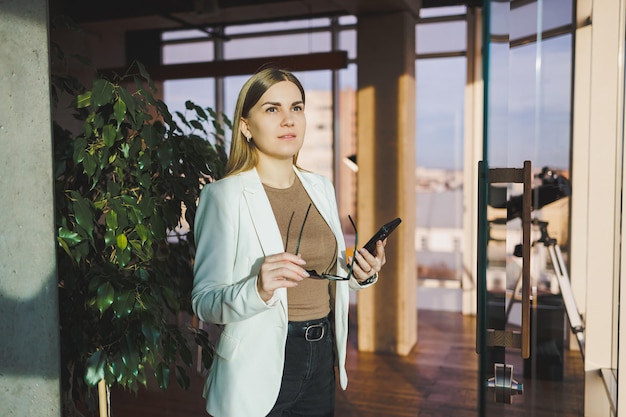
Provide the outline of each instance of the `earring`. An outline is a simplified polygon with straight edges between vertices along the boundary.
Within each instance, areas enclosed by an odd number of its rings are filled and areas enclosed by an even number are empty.
[[[249,144],[251,140],[251,136],[247,135],[245,135],[247,141]]]

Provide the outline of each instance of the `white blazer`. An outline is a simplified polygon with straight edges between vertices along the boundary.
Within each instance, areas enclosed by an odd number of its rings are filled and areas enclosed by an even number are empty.
[[[257,173],[255,169],[206,185],[201,193],[195,220],[196,257],[194,264],[194,283],[192,293],[192,308],[201,321],[224,325],[216,347],[216,352],[204,389],[207,412],[214,417],[263,417],[271,410],[278,396],[282,377],[288,317],[287,290],[283,288],[276,290],[272,299],[265,303],[257,293],[257,278],[264,257],[284,251],[282,238],[269,201]],[[317,174],[301,171],[293,167],[314,204],[335,235],[338,247],[337,270],[340,275],[347,275],[345,243],[340,224],[334,190],[329,180]],[[360,286],[353,278],[349,281],[337,281],[334,308],[336,345],[341,388],[345,389],[347,385],[345,363],[348,325],[349,289],[360,289],[368,286]]]

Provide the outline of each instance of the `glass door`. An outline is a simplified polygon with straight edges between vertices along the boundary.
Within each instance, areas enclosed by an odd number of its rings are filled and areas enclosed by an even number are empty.
[[[479,165],[479,192],[477,302],[477,351],[479,355],[479,410],[481,416],[583,416],[584,380],[583,362],[584,352],[583,325],[569,285],[568,266],[570,174],[570,116],[571,96],[572,0],[530,1],[485,1],[483,9],[485,102],[483,159]]]

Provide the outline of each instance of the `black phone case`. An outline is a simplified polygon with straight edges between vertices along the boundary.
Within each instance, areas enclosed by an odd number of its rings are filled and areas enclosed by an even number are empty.
[[[371,238],[363,247],[369,251],[372,255],[376,255],[376,241],[383,240],[389,236],[396,228],[401,222],[401,218],[395,218],[395,219],[383,225]]]

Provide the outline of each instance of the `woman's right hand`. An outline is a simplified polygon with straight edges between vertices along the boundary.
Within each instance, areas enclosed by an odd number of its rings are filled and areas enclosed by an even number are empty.
[[[297,286],[302,279],[310,276],[302,266],[306,263],[300,256],[285,252],[266,257],[261,267],[257,282],[257,288],[260,296],[266,302],[270,300],[277,288],[288,288]]]

